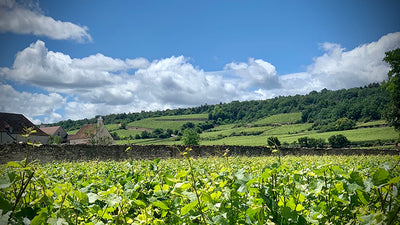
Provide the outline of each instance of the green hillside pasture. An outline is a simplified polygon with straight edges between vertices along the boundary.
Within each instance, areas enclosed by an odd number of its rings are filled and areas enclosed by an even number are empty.
[[[118,130],[120,128],[119,125],[120,124],[109,124],[105,125],[105,126],[109,132],[112,132]]]
[[[197,124],[203,122],[208,119],[208,114],[190,114],[190,115],[168,116],[152,118],[149,118],[136,121],[129,123],[128,126],[135,127],[154,129],[159,128],[165,129],[179,130],[185,123],[190,122]]]
[[[290,113],[273,115],[256,121],[252,124],[259,126],[275,124],[291,123],[295,123],[301,119],[301,112],[296,112],[298,113]]]
[[[318,133],[315,130],[307,131],[311,124],[295,124],[291,125],[287,125],[276,127],[266,126],[268,127],[261,127],[266,130],[260,135],[244,136],[230,136],[228,131],[209,132],[201,134],[201,145],[218,145],[222,144],[233,145],[238,145],[261,146],[266,144],[266,138],[270,136],[277,136],[281,143],[291,143],[298,140],[298,138],[303,137],[321,138],[328,142],[328,138],[333,135],[342,134],[346,136],[350,141],[354,142],[371,141],[380,140],[389,142],[397,138],[399,136],[392,127],[380,127],[357,129],[352,130]],[[220,135],[223,136],[223,138],[218,138],[218,135]],[[229,132],[233,133],[233,130]]]
[[[113,134],[115,132],[117,133],[119,137],[128,137],[130,136],[135,137],[137,133],[138,134],[141,135],[142,131],[138,130],[115,130],[109,133]]]
[[[170,116],[154,117],[155,119],[162,120],[196,120],[200,119],[204,120],[208,120],[208,114],[189,114],[187,115],[182,115]]]
[[[224,125],[223,129],[213,129],[209,132],[204,132],[206,133],[201,134],[201,138],[205,140],[212,140],[221,139],[221,137],[238,136],[254,136],[251,134],[260,133],[257,135],[264,136],[274,136],[291,134],[295,134],[307,132],[307,130],[313,125],[306,123],[308,124],[298,124],[284,125],[274,126],[252,127],[235,127],[231,125]],[[221,126],[216,128],[221,128]]]
[[[293,141],[297,141],[298,138],[308,136],[308,137],[325,139],[326,142],[328,142],[328,138],[333,135],[342,134],[348,138],[352,142],[375,141],[375,140],[390,141],[394,140],[398,137],[398,133],[391,127],[374,127],[374,128],[352,129],[354,130],[337,131],[321,133],[312,132],[296,135],[282,135],[278,136],[279,140],[282,142],[292,143]]]
[[[67,132],[68,135],[74,135],[80,130],[78,129],[74,130],[72,130]]]
[[[313,125],[306,123],[308,124],[296,124],[276,126],[250,127],[251,128],[242,127],[234,128],[234,126],[225,126],[226,130],[218,130],[210,132],[205,132],[200,135],[201,139],[201,144],[206,145],[216,145],[220,144],[237,145],[248,145],[250,146],[265,145],[266,138],[270,136],[277,136],[278,138],[282,135],[303,135],[310,132],[306,130]]]
[[[202,133],[200,136],[202,140],[215,140],[231,136],[240,136],[245,137],[249,136],[260,135],[265,132],[269,130],[274,129],[274,127],[270,126],[267,126],[263,127],[254,127],[248,128],[242,127],[234,128],[223,130]]]
[[[387,122],[384,120],[375,120],[377,121],[364,122],[366,123],[358,122],[356,125],[356,127],[368,127],[379,126],[383,126],[387,125]]]

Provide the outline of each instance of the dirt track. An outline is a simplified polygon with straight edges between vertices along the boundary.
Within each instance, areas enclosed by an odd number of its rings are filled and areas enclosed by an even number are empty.
[[[126,129],[129,130],[143,131],[152,132],[153,130],[154,129],[146,128],[136,127],[126,126]]]

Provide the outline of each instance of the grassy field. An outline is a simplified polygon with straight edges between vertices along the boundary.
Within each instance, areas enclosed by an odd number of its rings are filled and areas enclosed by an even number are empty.
[[[191,114],[191,115],[169,116],[150,118],[140,120],[129,123],[128,126],[132,127],[136,127],[154,129],[159,128],[166,129],[179,130],[182,126],[184,124],[188,122],[193,122],[191,123],[197,124],[205,121],[201,121],[201,120],[205,120],[208,118],[208,114]]]
[[[366,122],[367,123],[358,122],[355,129],[351,130],[320,133],[312,129],[312,123],[297,123],[301,118],[301,113],[288,113],[275,115],[261,119],[249,124],[230,124],[217,126],[202,133],[200,135],[202,145],[218,145],[222,144],[233,145],[241,145],[256,146],[265,145],[267,137],[273,136],[278,137],[281,143],[292,143],[303,137],[307,137],[324,139],[326,143],[331,135],[343,134],[352,142],[362,142],[375,141],[379,140],[383,143],[388,143],[398,138],[398,133],[391,127],[386,126],[386,121],[382,120]],[[197,124],[203,122],[208,118],[208,114],[194,114],[190,115],[168,116],[144,119],[130,123],[126,126],[131,127],[140,128],[137,130],[127,130],[119,129],[118,124],[110,124],[106,126],[110,133],[116,133],[121,137],[134,137],[138,134],[140,135],[143,129],[147,129],[151,130],[156,128],[180,130],[183,124],[190,122]],[[154,138],[144,139],[130,140],[130,143],[144,145],[153,144],[158,145],[162,144],[166,145],[181,144],[175,137],[166,139],[158,139]],[[117,140],[116,144],[127,144],[128,140]],[[78,130],[67,132],[72,135]]]
[[[265,145],[267,137],[274,136],[278,137],[281,143],[291,143],[298,140],[298,138],[305,137],[310,137],[320,139],[325,139],[326,143],[331,135],[344,134],[351,142],[372,141],[380,140],[383,142],[390,142],[398,137],[398,133],[391,127],[378,127],[358,129],[320,133],[318,133],[314,130],[308,131],[312,124],[294,124],[290,125],[286,125],[273,127],[274,126],[257,127],[257,130],[264,131],[261,135],[237,136],[229,135],[236,129],[228,130],[221,130],[213,132],[208,132],[201,134],[201,144],[206,145],[217,145],[221,144],[236,145],[247,145],[252,146]],[[246,129],[242,129],[243,132],[249,131],[256,128],[248,128]]]
[[[251,124],[253,124],[259,126],[275,124],[290,123],[295,123],[300,120],[301,120],[301,112],[296,112],[298,113],[294,113],[280,114],[274,115],[258,120]]]

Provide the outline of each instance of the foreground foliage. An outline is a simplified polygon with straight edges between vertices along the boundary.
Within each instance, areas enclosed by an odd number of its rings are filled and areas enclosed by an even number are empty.
[[[300,157],[288,156],[276,158],[272,157],[227,157],[229,151],[221,152],[221,157],[216,157],[193,159],[187,156],[190,149],[182,151],[183,159],[156,160],[150,161],[143,160],[119,162],[111,161],[107,162],[51,163],[42,165],[23,162],[11,162],[1,166],[0,185],[0,224],[21,224],[25,223],[38,224],[399,224],[400,199],[399,195],[400,181],[399,156],[304,156]]]

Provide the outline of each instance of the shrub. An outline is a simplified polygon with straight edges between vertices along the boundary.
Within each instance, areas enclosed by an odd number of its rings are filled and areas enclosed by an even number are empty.
[[[150,136],[149,132],[145,131],[142,131],[141,134],[141,138],[143,139],[150,138]]]
[[[123,120],[125,121],[121,121],[120,125],[120,129],[126,129],[127,123],[127,121]]]
[[[190,129],[185,129],[184,131],[181,139],[184,145],[199,145],[200,141],[200,137],[199,133],[195,132],[197,131],[193,129],[188,128]]]
[[[348,130],[353,128],[356,124],[356,122],[355,121],[348,118],[342,118],[338,119],[335,123],[335,126],[336,130]]]
[[[49,139],[49,144],[60,144],[62,141],[61,137],[59,136],[50,136]]]
[[[281,144],[278,138],[276,137],[269,137],[268,136],[267,141],[268,146],[281,146]]]
[[[339,148],[349,146],[350,142],[344,135],[340,134],[336,135],[334,135],[328,138],[329,144],[334,148]]]
[[[298,138],[298,142],[301,148],[302,147],[308,147],[308,137],[300,137],[302,138]]]
[[[325,140],[323,139],[319,139],[307,137],[302,137],[298,139],[298,142],[301,147],[324,147],[325,143]]]

